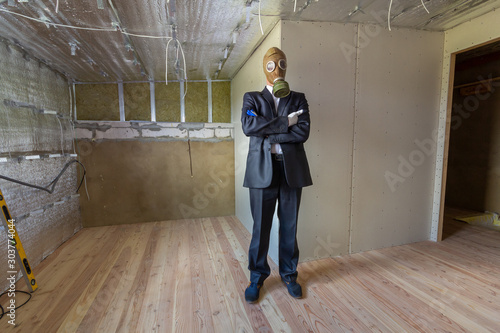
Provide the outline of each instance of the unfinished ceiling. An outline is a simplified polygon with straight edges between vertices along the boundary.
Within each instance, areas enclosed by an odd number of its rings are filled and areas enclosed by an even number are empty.
[[[6,0],[0,0],[0,37],[23,48],[28,54],[36,57],[76,82],[156,81],[179,80],[231,79],[259,44],[279,20],[293,20],[354,23],[358,22],[378,24],[393,28],[400,27],[443,31],[500,7],[500,0],[404,0],[306,0],[209,0]]]

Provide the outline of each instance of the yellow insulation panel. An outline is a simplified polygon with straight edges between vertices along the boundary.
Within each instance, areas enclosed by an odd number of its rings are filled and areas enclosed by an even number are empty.
[[[223,82],[212,82],[212,121],[215,123],[231,123],[231,85],[230,81],[225,81]]]
[[[120,121],[118,84],[78,84],[75,86],[77,118],[79,120],[97,120]]]
[[[172,82],[167,85],[164,83],[155,83],[155,95],[156,117],[156,121],[161,122],[181,122],[180,113],[180,86],[178,82]]]
[[[185,99],[185,110],[186,122],[208,122],[208,86],[207,82],[188,82],[187,87],[187,91]]]
[[[151,111],[150,88],[150,83],[123,83],[124,97],[125,121],[134,120],[151,121]]]

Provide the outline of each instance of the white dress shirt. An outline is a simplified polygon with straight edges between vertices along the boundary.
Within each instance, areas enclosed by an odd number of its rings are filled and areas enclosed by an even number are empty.
[[[266,86],[266,87],[271,94],[273,98],[275,106],[276,114],[278,111],[278,107],[280,100],[280,98],[274,96],[273,91],[273,86],[267,85]],[[278,143],[274,143],[276,144],[272,144],[271,149],[271,153],[276,154],[282,154],[282,150],[280,144]]]

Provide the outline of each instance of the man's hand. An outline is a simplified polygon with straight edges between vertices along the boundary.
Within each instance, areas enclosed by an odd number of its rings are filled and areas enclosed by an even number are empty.
[[[288,127],[292,126],[296,124],[297,124],[298,120],[298,116],[300,116],[303,112],[302,108],[301,110],[296,111],[289,114],[288,117]]]

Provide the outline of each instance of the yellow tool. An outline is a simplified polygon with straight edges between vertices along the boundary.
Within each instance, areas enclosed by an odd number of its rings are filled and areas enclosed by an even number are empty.
[[[28,287],[31,292],[35,291],[38,287],[30,265],[21,242],[15,226],[15,222],[11,216],[1,190],[0,191],[0,204],[2,212],[0,215],[4,223],[5,229],[8,235],[8,266],[8,274],[16,274],[14,260],[14,254],[18,264],[20,267]]]

